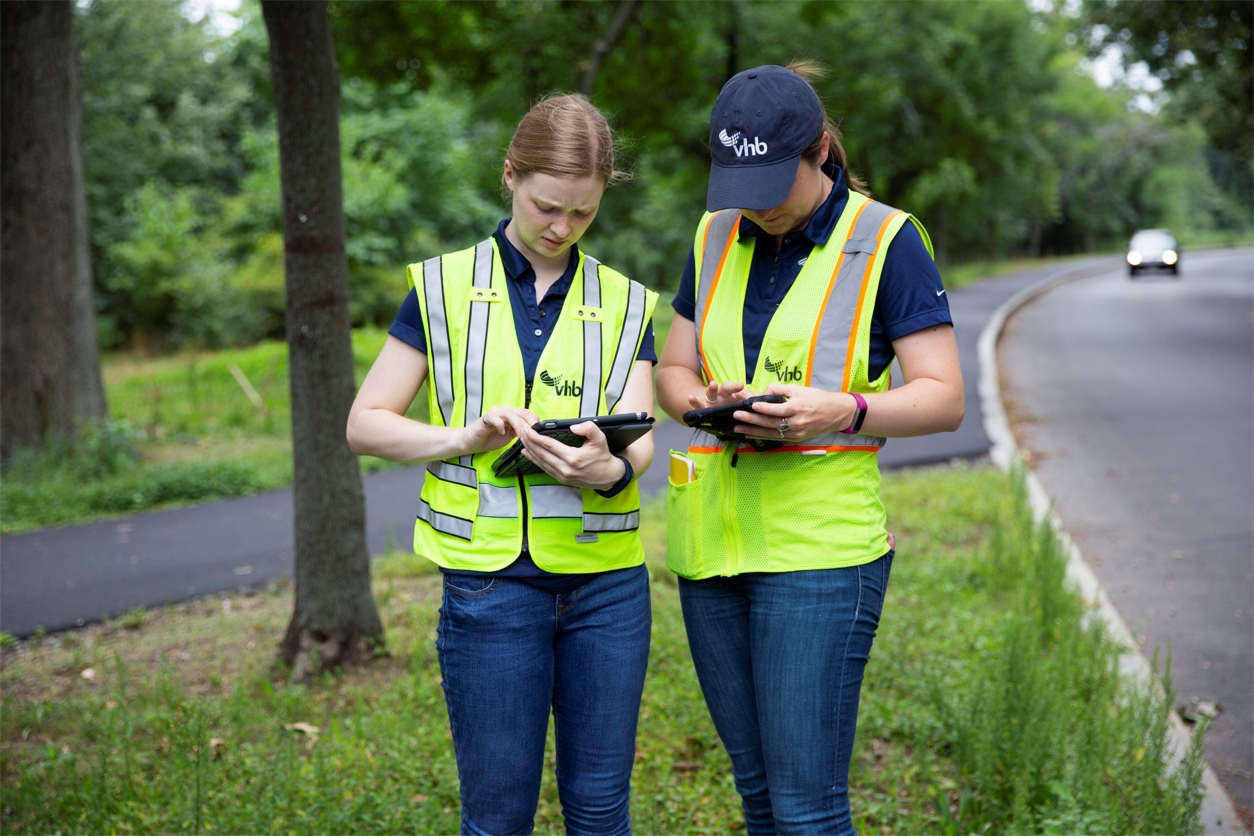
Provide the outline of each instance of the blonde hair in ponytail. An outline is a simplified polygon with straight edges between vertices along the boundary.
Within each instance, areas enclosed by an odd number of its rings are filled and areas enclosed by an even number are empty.
[[[869,188],[863,179],[850,169],[842,142],[842,134],[840,128],[827,113],[820,96],[820,104],[823,108],[824,125],[819,134],[803,153],[803,160],[818,165],[823,134],[830,136],[828,148],[828,158],[843,169],[847,185],[851,190],[869,196]],[[814,59],[792,59],[784,67],[797,74],[813,88],[814,82],[827,76],[827,67]]]

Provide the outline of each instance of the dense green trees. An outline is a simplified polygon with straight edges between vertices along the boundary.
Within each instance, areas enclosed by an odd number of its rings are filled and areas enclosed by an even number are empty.
[[[949,264],[996,256],[1069,252],[1116,244],[1135,228],[1168,224],[1184,236],[1251,224],[1239,181],[1223,173],[1249,156],[1198,102],[1210,87],[1191,80],[1158,116],[1129,109],[1129,91],[1100,88],[1080,69],[1097,13],[1078,19],[1016,3],[642,2],[625,12],[620,2],[454,2],[390,3],[338,0],[329,7],[344,84],[341,123],[348,254],[355,321],[387,322],[403,294],[402,265],[476,240],[507,210],[500,198],[499,166],[509,134],[532,100],[549,91],[574,89],[596,55],[601,55],[592,96],[623,134],[635,181],[608,194],[588,244],[612,264],[655,287],[673,287],[704,201],[708,107],[728,74],[756,64],[813,56],[832,69],[820,90],[843,127],[852,165],[867,177],[876,197],[917,213],[932,233],[942,261]],[[265,34],[257,5],[245,0],[242,27],[227,38],[185,18],[177,0],[137,4],[97,0],[80,9],[88,172],[98,303],[105,343],[219,344],[279,335],[283,326],[278,170]],[[1248,56],[1238,21],[1218,15],[1214,26],[1230,56]],[[1111,36],[1132,45],[1136,28],[1113,20],[1124,5],[1100,1]],[[594,49],[620,14],[626,22],[603,55]],[[1198,58],[1199,66],[1232,69],[1233,57]],[[1248,101],[1231,118],[1250,119]]]
[[[1086,24],[1092,34],[1094,50],[1114,44],[1127,61],[1145,61],[1172,94],[1167,114],[1178,121],[1196,121],[1210,140],[1208,155],[1215,178],[1248,209],[1254,192],[1254,4],[1241,0],[1171,0],[1167,2],[1131,2],[1127,0],[1085,0]]]

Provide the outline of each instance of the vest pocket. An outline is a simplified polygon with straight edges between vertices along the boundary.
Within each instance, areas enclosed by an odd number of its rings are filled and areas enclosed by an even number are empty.
[[[417,518],[438,532],[467,541],[472,540],[475,520],[479,510],[480,492],[478,485],[472,486],[439,478],[430,469],[424,483],[417,513]]]
[[[690,579],[698,579],[718,574],[727,563],[728,557],[724,544],[726,539],[722,515],[723,498],[722,494],[721,465],[722,453],[698,457],[695,478],[686,484],[668,483],[667,549],[666,565],[679,576]]]

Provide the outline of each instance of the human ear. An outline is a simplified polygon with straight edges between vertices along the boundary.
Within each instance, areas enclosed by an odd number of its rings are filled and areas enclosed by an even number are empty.
[[[513,193],[516,187],[515,176],[510,160],[506,158],[503,164],[503,180],[507,188]]]

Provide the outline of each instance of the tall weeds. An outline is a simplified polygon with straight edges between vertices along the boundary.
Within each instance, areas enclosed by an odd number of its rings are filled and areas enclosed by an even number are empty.
[[[1159,683],[1130,680],[1120,676],[1118,658],[1123,649],[1066,580],[1067,554],[1049,524],[1034,522],[1021,478],[1015,481],[1019,499],[997,520],[978,571],[990,592],[1004,605],[1002,617],[981,648],[947,687],[936,689],[936,698],[968,798],[958,830],[1012,833],[1199,833],[1200,777],[1204,765],[1201,735],[1196,735],[1180,769],[1169,774],[1169,719],[1173,704],[1169,660],[1159,671]]]

